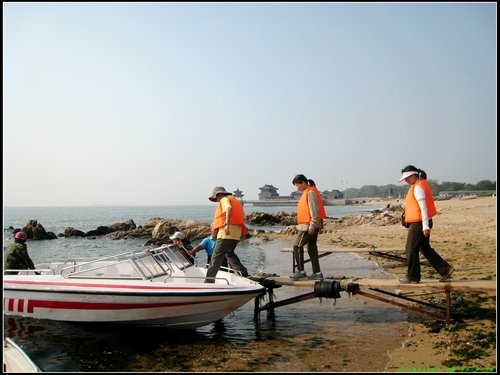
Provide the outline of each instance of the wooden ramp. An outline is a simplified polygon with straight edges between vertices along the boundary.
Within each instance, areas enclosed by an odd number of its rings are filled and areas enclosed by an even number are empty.
[[[403,284],[399,282],[399,279],[359,279],[352,282],[365,287],[376,287],[419,288],[426,288],[428,287],[443,290],[485,290],[496,291],[496,281],[490,280],[473,280],[463,279],[451,280],[444,282],[440,282],[434,279],[423,279],[419,284]]]
[[[433,279],[423,279],[419,284],[404,284],[400,283],[398,278],[384,279],[361,279],[346,279],[336,280],[345,283],[353,283],[357,284],[361,287],[374,288],[410,288],[414,289],[431,288],[442,290],[481,290],[496,291],[496,281],[492,280],[466,280],[468,279],[451,280],[443,283]],[[274,280],[276,285],[303,287],[314,287],[317,280],[300,280],[294,281],[287,277],[266,277],[266,279]],[[258,281],[264,277],[252,276],[251,279]],[[324,279],[327,280],[334,280],[332,279]]]

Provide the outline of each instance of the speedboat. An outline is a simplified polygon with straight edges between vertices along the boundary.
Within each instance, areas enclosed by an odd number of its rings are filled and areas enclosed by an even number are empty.
[[[214,279],[207,281],[206,268],[194,266],[185,256],[179,247],[172,245],[164,245],[159,247],[90,260],[80,260],[74,259],[61,262],[51,262],[35,266],[35,270],[4,270],[4,314],[68,322],[119,323],[142,325],[159,325],[179,329],[192,329],[216,322],[253,299],[265,294],[266,288],[256,282],[244,277],[238,272],[229,268],[221,268]]]
[[[9,338],[4,338],[3,361],[3,373],[12,373],[35,372],[43,372],[31,359],[26,353],[23,349],[16,344],[13,339]]]

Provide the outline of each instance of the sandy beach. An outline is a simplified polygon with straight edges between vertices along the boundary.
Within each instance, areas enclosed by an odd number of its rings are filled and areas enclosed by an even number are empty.
[[[472,371],[487,372],[496,371],[496,291],[479,290],[453,291],[451,297],[453,303],[471,310],[458,319],[447,320],[411,312],[410,329],[401,339],[401,347],[390,351],[389,360],[385,368],[372,368],[372,371],[416,372],[421,371]],[[496,197],[481,197],[476,199],[462,200],[457,198],[435,202],[439,213],[434,219],[434,225],[431,235],[431,244],[439,254],[456,268],[453,280],[496,280]],[[404,248],[406,237],[406,230],[398,221],[383,218],[383,213],[376,218],[366,219],[357,216],[340,221],[328,221],[318,240],[319,245],[333,245],[346,248],[375,246],[379,248]],[[377,262],[383,266],[386,271],[397,276],[405,275],[406,266],[398,261],[378,257]],[[436,280],[440,277],[422,257],[422,277]],[[270,239],[291,239],[289,234],[265,234]],[[428,296],[422,299],[444,298],[444,293],[437,295],[431,289]],[[395,208],[401,207],[398,200],[382,202]],[[372,259],[370,254],[360,252],[361,256]],[[323,268],[326,277],[328,277],[328,269]],[[369,368],[361,368],[360,371],[369,371]],[[381,201],[371,202],[380,205]],[[398,217],[396,209],[393,216]],[[404,256],[404,251],[398,254]]]

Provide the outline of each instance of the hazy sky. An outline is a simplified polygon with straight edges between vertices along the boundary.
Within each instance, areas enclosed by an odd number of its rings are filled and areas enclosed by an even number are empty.
[[[3,3],[3,197],[5,206],[136,205],[206,204],[214,186],[221,185],[230,191],[240,188],[248,199],[257,199],[260,187],[272,183],[281,195],[288,195],[295,189],[291,182],[298,172],[314,180],[320,190],[359,188],[365,185],[397,184],[401,168],[410,163],[426,171],[430,180],[475,183],[481,180],[496,181],[497,69],[497,3],[55,3]]]

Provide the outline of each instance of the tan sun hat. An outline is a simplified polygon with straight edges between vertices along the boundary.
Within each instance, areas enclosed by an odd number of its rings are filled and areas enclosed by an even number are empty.
[[[216,196],[217,194],[232,195],[232,193],[226,191],[224,187],[220,186],[218,186],[214,188],[212,194],[208,199],[213,202],[215,202],[217,201]]]

